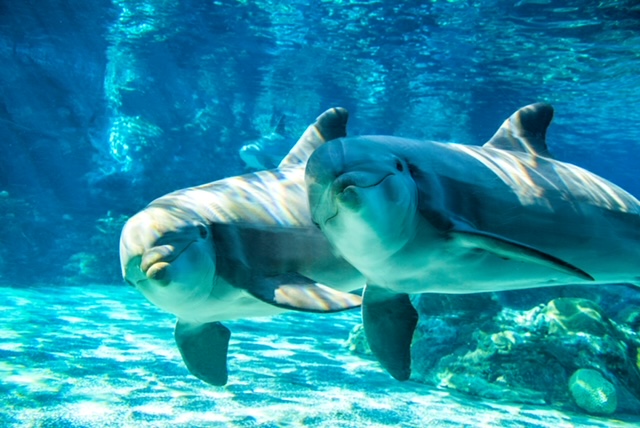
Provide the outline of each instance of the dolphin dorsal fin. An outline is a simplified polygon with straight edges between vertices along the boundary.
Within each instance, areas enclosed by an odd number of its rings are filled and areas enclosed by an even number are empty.
[[[327,141],[346,136],[346,127],[348,119],[348,112],[345,108],[336,107],[326,111],[319,116],[314,124],[309,126],[288,154],[279,165],[278,168],[301,166],[305,165],[312,152]]]
[[[535,155],[551,158],[546,142],[546,131],[553,117],[554,111],[553,107],[549,104],[545,103],[538,103],[526,106],[518,110],[505,121],[494,135],[483,147],[522,152]]]
[[[282,114],[277,121],[274,132],[282,136],[286,136],[286,127],[285,122],[286,115]]]

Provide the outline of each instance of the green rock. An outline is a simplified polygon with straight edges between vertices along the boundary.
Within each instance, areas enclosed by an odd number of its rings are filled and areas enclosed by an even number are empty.
[[[545,314],[549,324],[549,334],[560,334],[581,332],[590,334],[601,337],[608,333],[611,329],[610,323],[597,304],[590,300],[578,298],[558,298],[549,302],[545,310]]]
[[[373,355],[366,338],[364,328],[362,324],[357,324],[352,330],[346,343],[346,346],[349,350],[351,352],[359,355],[372,357]]]
[[[544,395],[543,393],[525,388],[513,388],[495,383],[489,382],[477,376],[466,375],[462,374],[454,374],[449,379],[443,380],[442,384],[454,389],[464,392],[471,395],[500,402],[508,402],[523,403],[539,405],[545,404]]]
[[[600,372],[590,369],[578,369],[571,377],[569,381],[569,389],[577,405],[587,413],[597,415],[611,415],[616,411],[617,405],[617,392],[615,386],[604,378]]]

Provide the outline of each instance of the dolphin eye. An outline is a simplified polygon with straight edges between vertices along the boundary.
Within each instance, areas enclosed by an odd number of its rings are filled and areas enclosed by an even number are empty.
[[[395,167],[397,171],[402,172],[404,171],[404,167],[401,161],[400,160],[396,160]]]
[[[197,227],[201,238],[204,239],[206,239],[208,235],[208,233],[207,229],[204,225],[200,224]]]

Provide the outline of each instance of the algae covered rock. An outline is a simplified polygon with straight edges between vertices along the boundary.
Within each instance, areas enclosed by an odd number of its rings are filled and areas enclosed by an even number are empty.
[[[549,334],[582,332],[601,337],[610,332],[612,328],[610,321],[602,314],[602,311],[597,304],[590,300],[579,298],[557,298],[550,301],[546,307],[545,314],[549,323]]]
[[[593,289],[593,300],[582,297],[558,297],[525,309],[502,307],[490,294],[461,296],[422,295],[413,297],[412,302],[419,312],[419,320],[412,342],[412,380],[439,387],[457,390],[467,394],[495,401],[532,404],[546,404],[565,410],[580,410],[586,413],[599,415],[624,414],[640,414],[640,336],[632,326],[612,320],[597,302],[598,296]],[[370,355],[361,326],[353,331],[349,345],[352,352]]]
[[[352,353],[363,356],[373,357],[372,353],[367,340],[365,334],[364,328],[362,324],[358,324],[352,329],[346,342],[346,346]]]
[[[618,402],[617,393],[615,386],[604,378],[600,372],[590,369],[578,369],[571,377],[569,381],[569,390],[577,405],[586,412],[595,415],[611,415],[616,411]]]
[[[499,381],[490,382],[480,377],[462,374],[455,374],[443,381],[441,385],[475,396],[480,397],[498,402],[512,402],[539,405],[545,404],[545,398],[543,393],[532,389],[511,387]]]

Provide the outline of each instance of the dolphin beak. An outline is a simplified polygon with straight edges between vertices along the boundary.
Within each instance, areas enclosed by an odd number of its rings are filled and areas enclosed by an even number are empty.
[[[154,283],[163,287],[169,285],[171,281],[171,276],[169,270],[170,266],[169,262],[175,258],[168,248],[162,248],[166,246],[155,247],[148,251],[144,252],[142,256],[137,255],[124,262],[123,267],[123,275],[126,282],[130,285],[136,287],[151,279]]]
[[[159,285],[164,286],[168,285],[170,283],[169,262],[176,258],[175,249],[169,245],[162,245],[164,246],[155,247],[143,254],[140,264],[140,269],[146,276],[146,278],[156,281]]]
[[[181,219],[179,215],[161,208],[150,207],[129,219],[125,225],[121,234],[120,247],[120,257],[123,276],[126,282],[135,287],[150,286],[143,283],[150,280],[153,285],[164,287],[169,286],[174,279],[171,274],[173,270],[171,265],[177,259],[195,242],[206,237],[208,233],[205,225]]]
[[[342,174],[344,166],[344,153],[342,141],[339,139],[328,142],[314,151],[307,163],[305,174],[305,178],[308,194],[310,206],[312,210],[311,215],[314,223],[321,225],[338,214],[337,206],[331,195],[335,191],[334,184],[337,178]]]
[[[170,267],[172,262],[182,255],[195,241],[190,240],[182,242],[178,241],[179,247],[167,244],[154,247],[144,253],[140,262],[140,269],[146,276],[146,278],[154,281],[162,286],[167,286],[171,281]]]
[[[141,256],[136,256],[123,261],[123,275],[125,282],[131,286],[136,287],[142,281],[147,279],[145,274],[140,268],[141,260]]]
[[[375,159],[368,156],[365,146],[350,141],[348,145],[343,139],[337,139],[329,142],[315,150],[308,161],[306,171],[306,179],[312,216],[315,223],[323,225],[337,216],[341,207],[351,210],[358,210],[362,203],[360,190],[377,186],[390,177],[394,175],[394,171],[382,175],[375,164]]]
[[[331,186],[335,179],[341,175],[344,169],[344,151],[341,139],[329,142],[315,150],[312,154],[306,166],[306,176],[308,180],[307,184],[312,186],[317,184],[323,187]]]
[[[153,247],[147,250],[141,250],[129,253],[125,251],[121,257],[123,276],[126,282],[132,286],[137,287],[147,280],[153,280],[154,283],[161,286],[165,286],[169,285],[171,281],[170,270],[170,263],[178,257],[190,244],[188,244],[178,252],[172,245],[164,245]],[[138,249],[135,245],[133,248]]]

